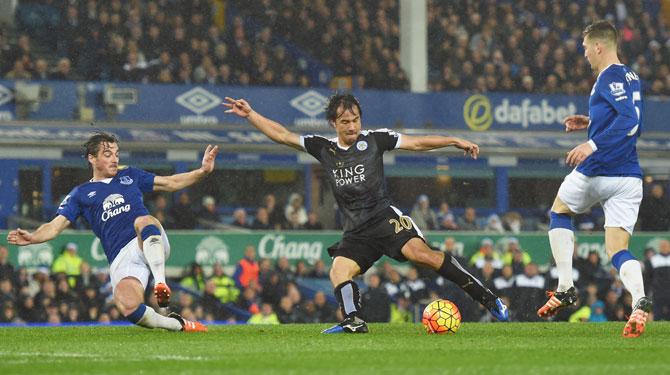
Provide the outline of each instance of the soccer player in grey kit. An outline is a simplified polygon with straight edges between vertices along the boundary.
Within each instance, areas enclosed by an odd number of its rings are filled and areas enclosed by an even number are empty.
[[[480,149],[476,144],[455,137],[435,136],[414,136],[404,135],[385,129],[371,131],[361,130],[361,107],[356,98],[348,94],[331,96],[326,112],[327,119],[337,132],[337,138],[329,139],[314,135],[299,136],[278,123],[265,117],[254,111],[246,100],[229,98],[222,104],[228,108],[227,113],[232,113],[244,118],[267,136],[274,141],[311,154],[330,172],[328,179],[343,215],[344,233],[342,240],[328,249],[333,261],[330,277],[345,320],[323,332],[325,333],[368,333],[368,327],[360,317],[360,299],[359,288],[352,278],[364,273],[382,256],[386,255],[400,261],[408,261],[432,269],[460,286],[474,299],[486,307],[498,319],[505,322],[509,318],[507,308],[498,297],[485,287],[448,254],[430,249],[412,219],[392,205],[385,183],[382,154],[397,149],[424,151],[450,146],[457,147],[476,159]]]

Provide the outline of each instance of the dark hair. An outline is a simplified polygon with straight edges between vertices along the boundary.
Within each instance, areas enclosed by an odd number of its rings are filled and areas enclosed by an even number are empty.
[[[100,150],[101,144],[106,143],[118,143],[118,139],[115,135],[101,131],[96,131],[86,142],[82,147],[83,149],[83,155],[86,160],[88,160],[88,155],[96,156]]]
[[[588,37],[591,39],[598,39],[606,41],[611,43],[616,46],[618,41],[618,33],[616,27],[610,22],[606,20],[601,20],[593,23],[587,26],[584,30],[582,34],[584,38]]]
[[[358,110],[360,116],[362,117],[362,110],[359,102],[353,95],[349,94],[336,94],[331,96],[326,110],[326,116],[327,120],[334,122],[338,117],[338,109],[341,105],[343,108],[343,113],[348,110],[352,110],[355,105]]]

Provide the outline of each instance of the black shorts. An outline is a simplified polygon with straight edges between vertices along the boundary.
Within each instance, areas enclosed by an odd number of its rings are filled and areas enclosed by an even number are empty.
[[[409,216],[404,215],[398,210],[392,207],[388,207],[361,226],[358,230],[345,233],[341,241],[328,248],[329,255],[333,258],[340,256],[354,260],[361,269],[361,274],[365,273],[378,259],[385,255],[402,262],[408,261],[401,253],[402,248],[411,238],[420,238],[425,241]]]

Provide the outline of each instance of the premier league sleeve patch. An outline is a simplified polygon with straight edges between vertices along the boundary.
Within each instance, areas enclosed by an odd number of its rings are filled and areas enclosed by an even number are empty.
[[[610,90],[610,92],[614,97],[619,96],[625,94],[625,91],[624,87],[623,82],[613,82],[608,85]]]

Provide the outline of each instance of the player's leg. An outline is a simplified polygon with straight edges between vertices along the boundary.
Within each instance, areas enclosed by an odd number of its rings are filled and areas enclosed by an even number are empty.
[[[336,256],[333,261],[329,276],[334,289],[334,293],[338,301],[342,313],[345,318],[341,323],[328,329],[323,331],[323,333],[368,333],[367,325],[360,317],[360,294],[358,286],[353,280],[354,277],[361,273],[361,269],[357,262],[352,259],[342,256]]]
[[[121,314],[134,324],[147,328],[161,328],[173,331],[181,331],[183,327],[180,321],[174,318],[163,316],[159,314],[152,308],[144,304],[144,289],[142,284],[138,279],[131,277],[126,277],[119,282],[114,288],[114,301]]]
[[[473,298],[487,308],[496,319],[506,322],[509,318],[508,309],[500,299],[480,282],[477,278],[464,269],[450,254],[432,250],[426,244],[422,239],[415,237],[406,242],[401,250],[402,255],[412,263],[435,270],[439,274],[445,278],[457,284]]]
[[[168,317],[163,316],[150,307],[144,304],[144,294],[150,274],[150,270],[144,259],[137,242],[133,240],[121,249],[119,253],[110,266],[110,277],[113,289],[114,301],[120,312],[130,321],[138,325],[149,328],[161,328],[176,331],[181,330],[189,332],[206,332],[208,328],[197,322],[186,321],[177,314],[172,314]]]
[[[640,179],[627,177],[613,179],[601,178],[606,186],[612,181],[618,188],[613,195],[603,202],[605,217],[605,243],[608,256],[611,260],[613,266],[618,270],[620,278],[627,290],[632,294],[632,312],[622,334],[626,337],[636,337],[643,333],[649,313],[652,309],[652,301],[645,296],[641,264],[632,254],[629,250],[629,241],[635,225],[642,197],[642,183]]]
[[[538,316],[546,318],[553,316],[561,309],[575,303],[577,299],[577,293],[574,287],[572,275],[572,261],[574,250],[574,229],[572,218],[575,213],[588,208],[595,202],[595,198],[587,194],[591,180],[587,177],[573,170],[565,179],[561,185],[550,212],[550,224],[548,234],[551,249],[558,273],[558,285],[556,291],[547,292],[549,299],[537,312]]]
[[[169,245],[166,237],[159,221],[154,216],[146,215],[135,219],[134,226],[137,236],[140,248],[143,252],[151,271],[155,281],[154,293],[156,297],[159,307],[167,307],[169,304],[171,292],[165,280],[165,261],[167,256]]]

